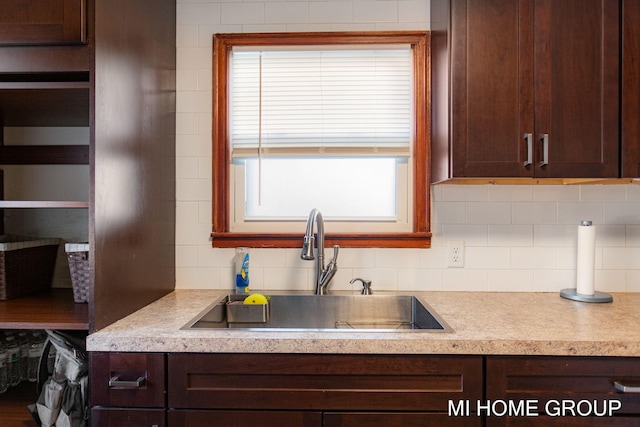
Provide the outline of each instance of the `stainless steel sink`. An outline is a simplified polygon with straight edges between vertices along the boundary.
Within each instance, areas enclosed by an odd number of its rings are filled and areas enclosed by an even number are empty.
[[[413,331],[446,332],[452,331],[449,325],[425,302],[418,297],[410,295],[326,295],[322,296],[312,295],[271,295],[267,306],[243,306],[236,295],[227,295],[219,298],[184,326],[181,330],[217,330],[221,329],[266,330],[337,330],[382,331]]]

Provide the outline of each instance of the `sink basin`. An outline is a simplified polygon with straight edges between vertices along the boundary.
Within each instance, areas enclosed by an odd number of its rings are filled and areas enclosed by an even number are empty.
[[[265,330],[315,330],[408,331],[451,332],[451,328],[434,310],[418,297],[410,295],[326,295],[322,296],[312,295],[270,295],[268,305],[241,305],[242,296],[228,295],[219,298],[183,327],[182,330],[256,329]]]

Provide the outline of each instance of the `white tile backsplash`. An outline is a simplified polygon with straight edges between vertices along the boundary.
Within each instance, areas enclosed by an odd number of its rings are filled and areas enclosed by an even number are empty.
[[[441,236],[443,241],[442,243],[445,247],[448,241],[455,240],[460,240],[464,241],[466,246],[487,246],[488,242],[488,226],[484,224],[477,225],[459,224],[447,224],[442,226]],[[432,224],[436,218],[432,217]],[[435,233],[435,229],[431,231]]]
[[[626,270],[626,292],[640,292],[640,269],[633,270]]]
[[[488,245],[501,247],[502,246],[533,246],[533,225],[488,225]]]
[[[533,188],[533,195],[534,201],[578,201],[580,197],[579,186],[575,185],[535,185]]]
[[[604,204],[604,223],[609,224],[640,224],[640,202],[608,202]]]
[[[597,185],[585,185],[580,187],[580,201],[595,201],[599,202],[608,201],[625,201],[626,195],[625,186]]]
[[[534,292],[534,270],[488,270],[488,291],[511,292]]]
[[[215,22],[220,22],[221,12],[221,7],[219,3],[212,2],[192,3],[188,3],[177,1],[176,20],[177,25],[188,25],[209,24]]]
[[[309,23],[350,23],[354,22],[353,15],[353,5],[356,1],[316,1],[310,2],[309,9]]]
[[[423,0],[398,0],[398,19],[399,23],[407,22],[412,23],[428,23],[430,20],[430,5],[429,1]]]
[[[488,201],[489,190],[489,186],[458,185],[443,185],[441,188],[441,201],[458,201],[467,203],[474,201],[481,202]]]
[[[594,225],[603,223],[603,202],[558,202],[558,224],[579,224],[583,220],[590,220]]]
[[[511,224],[511,205],[506,202],[471,202],[467,204],[467,211],[466,215],[468,224]]]
[[[590,219],[597,225],[596,288],[605,291],[623,291],[640,292],[640,185],[463,185],[446,183],[432,186],[432,249],[341,249],[338,261],[339,269],[332,285],[335,289],[357,291],[361,285],[349,285],[349,279],[359,276],[373,281],[373,291],[410,291],[435,290],[555,292],[575,285],[576,228],[581,219]],[[211,229],[211,50],[213,34],[258,31],[332,31],[429,30],[429,0],[250,0],[177,0],[177,100],[176,141],[177,191],[176,236],[177,288],[233,289],[233,249],[213,249],[209,237]],[[314,263],[299,259],[299,249],[252,249],[250,275],[253,289],[313,289]],[[465,268],[447,268],[447,243],[451,239],[465,242]]]
[[[442,290],[442,270],[436,269],[398,269],[398,289],[405,291],[421,291],[434,290],[432,291]]]
[[[640,225],[626,225],[625,230],[626,230],[625,237],[626,238],[625,242],[627,247],[640,247]],[[637,268],[640,268],[640,259],[637,264]]]
[[[369,23],[374,22],[398,22],[398,2],[394,0],[388,1],[380,0],[372,1],[368,1],[357,1],[353,3],[353,18],[354,22],[365,22]]]
[[[511,204],[512,224],[557,224],[557,203],[553,202],[515,202]]]
[[[239,24],[243,25],[250,24],[265,24],[265,2],[226,2],[221,4],[220,21],[223,24]]]
[[[513,247],[510,249],[511,253],[511,261],[510,268],[515,269],[555,269],[557,265],[556,258],[556,248],[522,247]]]
[[[448,202],[443,201],[432,204],[431,214],[432,222],[440,224],[466,224],[466,219],[467,203],[458,201],[456,202]]]
[[[576,243],[577,229],[577,225],[560,225],[554,224],[550,225],[546,224],[536,224],[534,227],[534,246],[559,247],[570,246],[575,247]]]
[[[488,270],[454,269],[445,269],[443,272],[443,285],[442,290],[449,291],[488,291]]]
[[[625,186],[626,190],[626,201],[640,201],[640,185],[629,185]],[[636,180],[636,183],[640,184],[640,180]]]
[[[299,24],[308,22],[309,12],[309,7],[308,2],[271,2],[265,4],[265,23],[270,24]]]
[[[571,288],[575,287],[575,282],[576,278],[575,274],[575,270],[560,269],[556,270],[546,270],[541,269],[537,270],[534,270],[534,286],[533,291],[538,292],[556,292],[566,288]]]
[[[533,201],[533,186],[523,185],[516,186],[510,185],[492,185],[488,187],[488,201],[508,201],[512,202],[517,201]]]
[[[464,264],[466,269],[509,269],[511,264],[511,255],[509,247],[479,247],[467,246],[464,250],[465,262]]]

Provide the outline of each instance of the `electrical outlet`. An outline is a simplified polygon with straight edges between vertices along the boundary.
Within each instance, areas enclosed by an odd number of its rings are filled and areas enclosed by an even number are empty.
[[[448,252],[447,267],[458,268],[464,267],[464,241],[448,241]]]

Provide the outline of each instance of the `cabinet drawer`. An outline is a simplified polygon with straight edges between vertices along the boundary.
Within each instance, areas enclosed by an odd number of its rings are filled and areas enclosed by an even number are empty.
[[[91,353],[91,392],[92,406],[127,407],[150,407],[165,408],[165,355],[160,353]]]
[[[2,14],[0,14],[0,45],[40,45],[73,44],[86,43],[86,0],[2,0],[1,4]]]
[[[291,426],[302,427],[318,427],[322,426],[322,413],[318,412],[286,411],[226,411],[204,410],[170,410],[168,413],[168,425],[172,427],[193,427],[210,426],[261,427],[287,427]]]
[[[233,409],[343,410],[437,411],[446,413],[449,399],[468,399],[474,402],[482,396],[482,358],[414,355],[353,355],[267,354],[238,355],[220,354],[170,354],[168,360],[169,408]]]
[[[463,417],[454,419],[447,414],[437,413],[383,413],[379,412],[359,413],[325,413],[323,416],[323,427],[370,427],[374,426],[395,427],[448,427],[454,425],[458,427],[480,427],[482,424],[482,418],[475,416]]]
[[[117,409],[93,408],[91,414],[91,425],[94,427],[166,427],[165,409]]]
[[[533,400],[537,408],[536,412],[541,416],[538,420],[526,418],[526,425],[535,425],[545,419],[550,420],[542,415],[548,414],[558,421],[572,422],[580,426],[579,419],[584,419],[589,407],[594,408],[591,415],[607,414],[591,418],[591,422],[613,421],[608,414],[623,415],[640,414],[640,393],[623,393],[615,389],[615,382],[630,386],[640,387],[640,358],[574,357],[514,357],[488,357],[486,366],[487,400],[491,402],[499,400],[514,402]],[[494,419],[487,425],[510,425],[495,417],[489,417]],[[523,417],[513,417],[521,422],[525,422]],[[619,401],[621,406],[618,410],[614,401]]]

